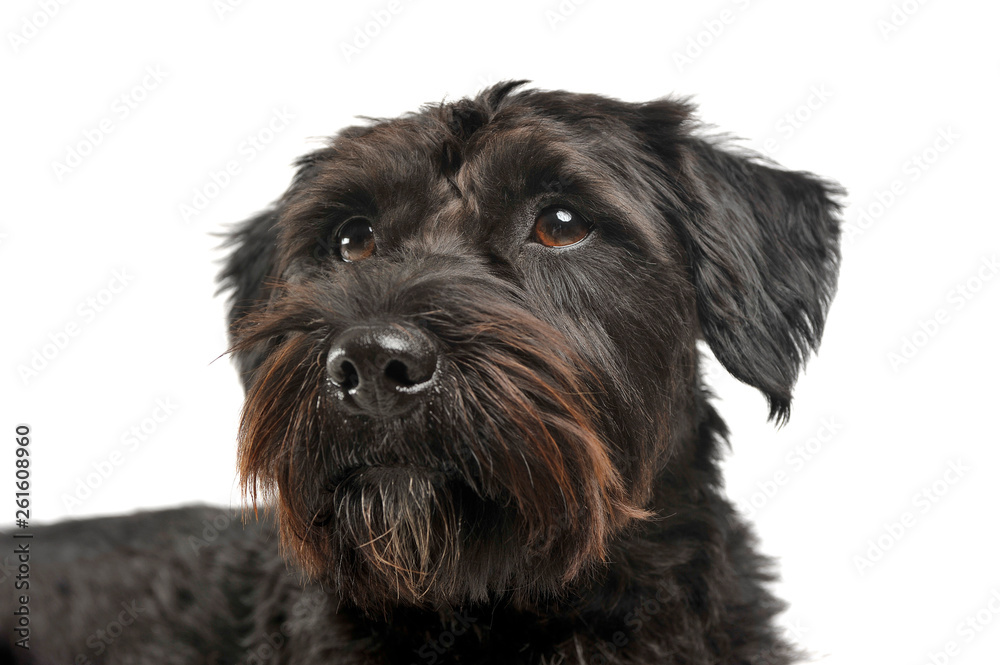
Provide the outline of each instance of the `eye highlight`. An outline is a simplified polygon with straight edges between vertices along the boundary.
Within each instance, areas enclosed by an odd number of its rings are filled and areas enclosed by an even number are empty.
[[[376,247],[374,230],[366,218],[356,217],[346,221],[337,229],[332,240],[336,255],[345,262],[356,262],[369,258],[374,252]]]
[[[564,247],[578,243],[588,236],[592,228],[591,224],[578,214],[565,207],[553,206],[542,211],[536,219],[533,231],[533,239],[544,246],[551,247]]]

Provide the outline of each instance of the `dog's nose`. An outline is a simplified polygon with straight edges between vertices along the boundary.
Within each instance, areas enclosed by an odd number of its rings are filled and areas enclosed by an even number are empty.
[[[398,324],[394,325],[355,327],[347,330],[335,339],[327,358],[327,372],[346,410],[380,416],[393,416],[402,414],[413,406],[432,383],[439,362],[434,344],[419,329]]]

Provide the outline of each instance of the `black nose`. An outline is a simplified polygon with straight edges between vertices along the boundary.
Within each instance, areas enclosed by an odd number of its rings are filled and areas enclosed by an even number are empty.
[[[348,329],[335,339],[327,357],[327,373],[345,410],[380,416],[401,415],[422,399],[423,395],[432,384],[437,366],[438,358],[434,345],[424,334],[415,328],[399,324],[393,325],[356,327]]]

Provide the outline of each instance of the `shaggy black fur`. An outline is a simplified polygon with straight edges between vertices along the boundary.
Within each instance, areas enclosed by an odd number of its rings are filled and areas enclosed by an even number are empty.
[[[792,386],[807,355],[819,342],[838,267],[838,187],[808,174],[784,171],[700,135],[687,102],[672,98],[639,105],[592,95],[526,90],[510,81],[469,99],[346,130],[300,161],[294,183],[274,206],[236,229],[222,279],[230,293],[233,352],[247,391],[239,447],[240,477],[264,524],[244,527],[231,515],[201,508],[60,525],[38,533],[32,585],[33,653],[66,663],[588,663],[781,664],[795,658],[772,623],[782,606],[765,588],[772,570],[720,489],[718,458],[727,434],[701,382],[696,341],[702,337],[732,375],[762,391],[779,423],[788,417]],[[133,600],[142,611],[108,641],[109,626]]]

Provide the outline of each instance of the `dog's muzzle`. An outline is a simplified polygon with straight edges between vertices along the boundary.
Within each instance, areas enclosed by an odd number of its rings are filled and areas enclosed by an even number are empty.
[[[438,355],[434,345],[426,335],[414,327],[396,323],[392,324],[358,326],[347,329],[335,339],[327,356],[327,372],[333,392],[341,408],[348,413],[385,417],[399,416],[406,412],[422,399],[433,383],[438,363]]]

